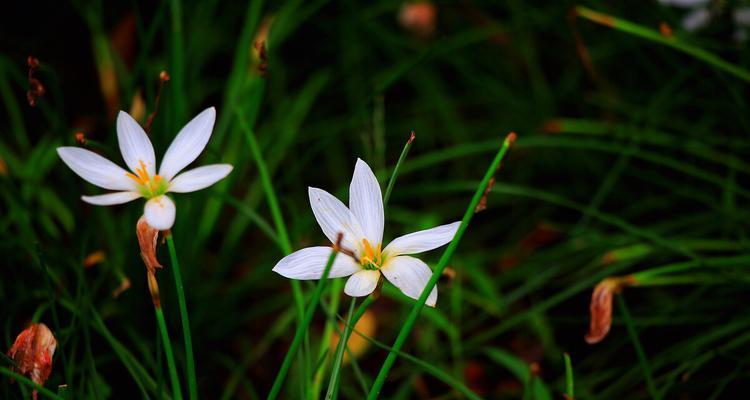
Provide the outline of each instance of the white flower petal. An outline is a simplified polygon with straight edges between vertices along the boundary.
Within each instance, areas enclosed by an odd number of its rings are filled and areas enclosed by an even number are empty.
[[[94,196],[82,196],[81,199],[86,202],[91,204],[104,206],[120,204],[126,203],[141,197],[143,196],[139,193],[134,191],[125,191],[121,192],[117,192]]]
[[[293,279],[304,280],[321,279],[328,260],[331,254],[332,248],[325,246],[315,246],[301,249],[283,258],[274,266],[273,271],[287,278]],[[339,253],[336,257],[329,273],[329,278],[337,278],[351,275],[361,270],[360,265],[350,257],[344,254]]]
[[[159,230],[165,230],[169,229],[173,226],[175,219],[176,208],[172,199],[165,195],[161,195],[153,198],[147,201],[144,208],[144,216],[148,224],[152,227]]]
[[[199,114],[195,117],[182,128],[168,148],[161,163],[159,171],[159,175],[165,179],[170,180],[178,173],[198,157],[205,147],[211,135],[215,120],[216,112],[214,107],[210,107]]]
[[[170,183],[168,191],[180,193],[185,193],[200,190],[212,185],[225,177],[232,171],[233,167],[228,164],[213,164],[196,168],[182,173],[175,177]]]
[[[97,186],[110,190],[127,191],[135,189],[135,182],[127,176],[127,171],[105,158],[91,151],[85,149],[74,147],[59,147],[56,151],[65,164],[83,179]]]
[[[390,242],[382,252],[389,257],[405,254],[415,254],[431,250],[444,245],[452,240],[457,230],[460,225],[460,221],[449,224],[443,225],[430,229],[415,232],[397,238]]]
[[[128,114],[123,111],[120,111],[117,118],[117,134],[120,150],[125,161],[130,170],[134,172],[138,169],[142,168],[142,163],[146,168],[146,172],[152,177],[155,173],[155,156],[153,147],[147,135],[139,124]]]
[[[367,296],[375,290],[380,277],[380,272],[377,270],[362,270],[352,275],[347,281],[344,290],[346,294],[352,297],[358,297]]]
[[[339,232],[344,234],[341,245],[346,249],[353,251],[357,254],[362,246],[361,240],[364,238],[361,227],[357,219],[349,209],[339,200],[328,192],[318,188],[308,187],[311,208],[316,219],[327,238],[333,243],[335,243]]]
[[[430,268],[422,261],[416,258],[407,256],[398,256],[387,260],[381,271],[388,280],[402,291],[406,295],[414,299],[418,299],[424,289],[432,274]],[[437,296],[437,284],[432,290],[425,303],[431,307],[435,307]]]
[[[359,222],[367,239],[373,247],[382,243],[382,239],[384,224],[384,211],[383,200],[379,184],[375,176],[369,166],[362,159],[358,159],[350,186],[350,193],[349,204],[352,212]]]

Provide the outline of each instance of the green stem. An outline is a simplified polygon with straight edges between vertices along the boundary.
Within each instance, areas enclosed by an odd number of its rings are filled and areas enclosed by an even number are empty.
[[[181,388],[177,372],[176,362],[175,361],[170,338],[163,312],[161,307],[154,305],[155,312],[163,343],[173,391],[174,400],[182,400],[182,395]]]
[[[483,197],[491,179],[500,165],[515,138],[515,134],[510,134],[503,142],[501,147],[486,172],[465,212],[456,234],[442,255],[430,279],[423,290],[419,298],[412,308],[397,337],[368,395],[368,400],[376,400],[384,384],[389,372],[414,325],[432,289],[436,284],[451,257],[455,251],[473,216],[477,205]]]
[[[332,399],[336,397],[337,390],[343,358],[344,351],[347,347],[348,341],[352,328],[351,322],[355,304],[356,304],[356,298],[352,298],[348,312],[343,332],[339,337],[339,341],[337,345],[335,358],[332,367],[332,371],[325,399],[328,400]]]
[[[176,252],[173,235],[167,235],[167,242],[170,255],[178,300],[179,307],[181,318],[186,358],[186,366],[188,382],[189,396],[191,400],[198,400],[197,382],[191,332],[190,324],[181,272]]]
[[[312,400],[318,400],[322,383],[330,358],[328,354],[330,346],[329,345],[336,323],[336,315],[338,311],[341,294],[343,287],[343,280],[335,279],[329,290],[331,294],[331,302],[330,307],[326,309],[327,317],[323,333],[320,338],[318,355],[316,360],[322,360],[325,356],[325,361],[320,363],[315,372],[313,380],[312,391]]]
[[[616,296],[618,301],[618,305],[622,314],[629,335],[635,350],[649,391],[653,399],[660,400],[661,396],[656,388],[652,374],[651,368],[641,344],[636,330],[622,295]]]
[[[575,398],[574,389],[574,376],[571,358],[568,353],[564,353],[565,375],[565,393],[567,400],[572,400]]]
[[[391,176],[384,196],[383,202],[384,210],[386,207],[388,202],[397,177],[399,171],[401,166],[405,159],[412,145],[415,135],[414,131],[412,131],[409,138],[406,143],[395,166]]]
[[[726,61],[715,55],[698,47],[685,43],[678,38],[670,36],[665,36],[656,31],[634,23],[617,18],[607,14],[597,12],[583,6],[579,6],[574,9],[579,16],[599,24],[665,45],[692,56],[722,70],[727,72],[745,81],[750,82],[750,71],[746,70]]]
[[[268,397],[269,400],[276,399],[280,391],[291,364],[306,333],[315,310],[316,309],[335,258],[338,253],[335,248],[333,248],[322,275],[314,290],[308,306],[305,311],[302,321],[297,327],[294,338],[284,359],[281,367],[275,379]]]
[[[65,400],[64,398],[59,396],[53,392],[36,383],[22,375],[19,374],[5,367],[0,367],[0,373],[7,376],[12,379],[14,379],[20,383],[34,390],[48,398],[58,400]]]
[[[264,189],[277,233],[280,242],[283,248],[284,255],[289,255],[292,251],[292,247],[275,193],[266,164],[262,156],[261,150],[256,138],[252,130],[248,125],[245,119],[241,109],[235,106],[235,112],[240,126],[246,136],[253,158],[255,159],[262,185]],[[292,280],[291,282],[295,301],[298,311],[298,316],[301,317],[304,312],[304,300],[299,282]]]

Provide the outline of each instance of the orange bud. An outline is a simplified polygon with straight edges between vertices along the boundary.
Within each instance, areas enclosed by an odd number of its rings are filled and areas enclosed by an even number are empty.
[[[153,274],[157,268],[162,268],[162,266],[157,259],[156,254],[156,246],[158,238],[159,230],[152,227],[146,222],[145,217],[142,217],[138,219],[136,231],[142,258],[150,274]]]
[[[18,335],[13,345],[7,354],[15,363],[14,370],[21,374],[28,375],[32,381],[42,386],[48,378],[52,370],[52,360],[57,344],[55,337],[47,326],[42,323],[33,323]],[[37,391],[33,390],[33,398],[37,400]]]
[[[589,344],[595,344],[604,339],[610,330],[612,319],[612,308],[613,294],[617,294],[621,292],[624,287],[637,284],[631,275],[623,277],[610,277],[603,280],[596,286],[592,294],[590,306],[591,319],[589,331],[585,336],[585,341]]]
[[[434,32],[436,27],[437,7],[428,1],[421,1],[417,2],[408,2],[403,4],[398,15],[398,21],[402,27],[423,38],[431,36]]]

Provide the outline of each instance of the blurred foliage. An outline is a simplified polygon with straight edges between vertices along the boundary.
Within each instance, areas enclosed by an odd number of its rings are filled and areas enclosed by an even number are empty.
[[[83,132],[85,146],[120,162],[113,119],[117,110],[131,111],[143,124],[154,110],[161,70],[169,73],[150,132],[157,154],[162,154],[181,126],[205,107],[216,105],[219,115],[209,146],[199,162],[230,162],[236,167],[228,178],[208,190],[177,197],[177,221],[173,231],[185,281],[201,395],[205,398],[264,398],[293,336],[296,315],[288,281],[270,270],[283,255],[243,129],[248,126],[259,140],[294,248],[326,242],[308,208],[307,186],[321,187],[344,199],[356,157],[366,159],[384,185],[411,130],[417,135],[388,202],[386,238],[459,219],[504,135],[515,130],[520,137],[498,174],[485,211],[477,214],[449,266],[456,276],[440,282],[438,308],[424,310],[383,392],[383,398],[463,398],[462,386],[485,398],[560,398],[573,377],[579,398],[722,398],[747,386],[750,345],[747,272],[750,124],[746,75],[750,59],[747,43],[735,41],[731,13],[737,2],[711,1],[715,21],[693,33],[679,26],[685,10],[655,2],[437,2],[433,29],[399,19],[403,1],[161,2],[76,1],[16,3],[0,16],[0,228],[1,236],[0,326],[4,350],[29,321],[44,321],[57,335],[58,347],[48,388],[66,383],[69,398],[158,398],[169,386],[135,234],[140,204],[98,208],[81,202],[80,195],[102,193],[67,170],[54,151],[58,145],[76,145],[76,133]],[[340,397],[363,398],[413,302],[388,283],[370,309],[377,323],[362,354],[343,367]],[[318,398],[316,379],[326,383],[332,347],[321,337],[349,307],[339,281],[326,287],[324,300],[285,387],[284,398]],[[643,285],[627,288],[617,299],[611,332],[599,345],[584,343],[592,288],[604,277],[642,272]],[[181,340],[172,274],[161,272],[162,299],[175,344]],[[573,10],[576,4],[638,24],[634,32],[580,18]],[[33,75],[46,89],[33,108],[27,102],[29,54],[42,63]],[[17,399],[29,391],[2,379],[0,398]],[[103,262],[84,268],[84,258],[103,250]],[[707,58],[715,57],[740,71],[737,75]],[[116,297],[111,294],[127,279],[133,286]],[[182,346],[174,345],[179,365],[184,365]],[[166,249],[160,248],[159,258],[168,269]],[[572,369],[566,369],[563,353],[570,353]],[[424,259],[437,261],[437,250]]]

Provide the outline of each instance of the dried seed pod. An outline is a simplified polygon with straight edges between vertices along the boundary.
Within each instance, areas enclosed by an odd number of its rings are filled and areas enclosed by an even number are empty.
[[[591,319],[589,331],[584,338],[588,344],[595,344],[604,339],[610,330],[612,319],[612,307],[613,295],[621,292],[624,287],[635,285],[636,282],[631,275],[623,277],[610,277],[603,280],[596,286],[592,294],[590,306]]]

